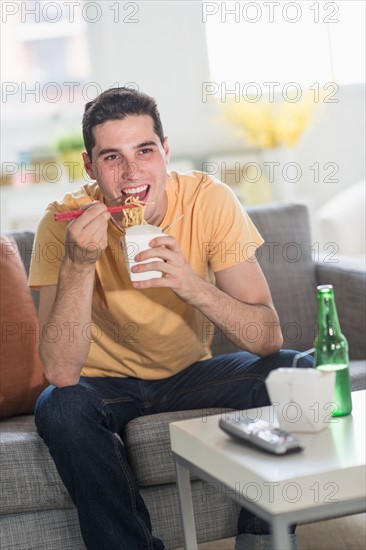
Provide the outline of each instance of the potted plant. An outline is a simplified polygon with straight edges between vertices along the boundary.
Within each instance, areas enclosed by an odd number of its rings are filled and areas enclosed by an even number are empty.
[[[69,182],[73,182],[84,178],[84,166],[82,157],[82,153],[85,149],[83,139],[81,134],[77,132],[72,132],[62,135],[56,142],[55,146],[60,155],[63,169],[66,167],[68,175]]]

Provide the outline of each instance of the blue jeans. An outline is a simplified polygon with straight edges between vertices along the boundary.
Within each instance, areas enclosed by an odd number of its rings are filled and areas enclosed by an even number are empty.
[[[136,417],[163,412],[216,407],[247,409],[270,404],[264,381],[270,371],[279,367],[290,367],[295,352],[287,349],[263,358],[246,352],[217,356],[194,364],[172,377],[160,380],[143,380],[131,378],[101,377],[81,377],[77,385],[59,388],[52,385],[45,389],[37,401],[35,411],[37,431],[47,445],[61,477],[77,509],[82,536],[88,550],[121,550],[164,549],[163,542],[152,535],[149,513],[139,491],[136,479],[129,465],[123,443],[119,435],[127,423]],[[238,533],[269,534],[268,524],[242,508],[238,522]],[[298,366],[313,367],[313,358],[305,357],[299,361]]]

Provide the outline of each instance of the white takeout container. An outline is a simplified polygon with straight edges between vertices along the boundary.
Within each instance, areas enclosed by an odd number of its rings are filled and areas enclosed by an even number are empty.
[[[318,432],[326,428],[332,422],[333,400],[333,395],[335,380],[335,372],[329,371],[322,371],[315,368],[279,368],[271,372],[265,381],[268,393],[281,428],[290,432],[296,432],[309,433]]]
[[[155,261],[164,261],[159,258],[153,258],[140,262],[136,262],[134,259],[138,253],[150,248],[149,243],[153,238],[164,235],[162,231],[159,227],[147,224],[143,225],[136,225],[126,228],[125,235],[121,238],[121,242],[131,281],[142,281],[162,277],[162,272],[158,271],[151,271],[136,273],[131,271],[132,266]]]

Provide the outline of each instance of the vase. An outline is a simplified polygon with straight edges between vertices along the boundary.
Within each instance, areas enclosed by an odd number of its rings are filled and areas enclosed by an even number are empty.
[[[262,149],[261,160],[263,172],[270,185],[271,189],[272,200],[276,202],[291,202],[296,198],[298,183],[301,178],[301,168],[296,159],[293,148],[283,147],[278,147],[271,149]]]
[[[272,189],[267,178],[260,159],[259,157],[253,157],[243,166],[240,193],[240,198],[243,204],[248,205],[265,204],[270,202],[273,200],[272,193]]]

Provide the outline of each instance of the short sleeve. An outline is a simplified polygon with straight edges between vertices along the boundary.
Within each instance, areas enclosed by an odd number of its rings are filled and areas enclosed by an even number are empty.
[[[213,273],[231,267],[252,257],[258,248],[263,244],[264,240],[230,187],[214,179],[211,185],[207,187],[201,198],[201,209],[206,242],[204,248],[207,253],[207,258]]]
[[[64,243],[67,224],[67,221],[56,222],[54,219],[54,211],[49,207],[38,225],[33,245],[28,284],[31,288],[38,288],[41,286],[57,284],[62,259],[64,255]]]
[[[37,228],[33,248],[28,281],[28,285],[33,288],[38,288],[42,286],[57,284],[62,259],[64,255],[64,245],[67,225],[68,221],[54,221],[54,214],[57,212],[80,209],[82,206],[95,200],[101,200],[101,194],[97,183],[93,182],[66,194],[60,202],[56,201],[50,204],[47,209]]]

